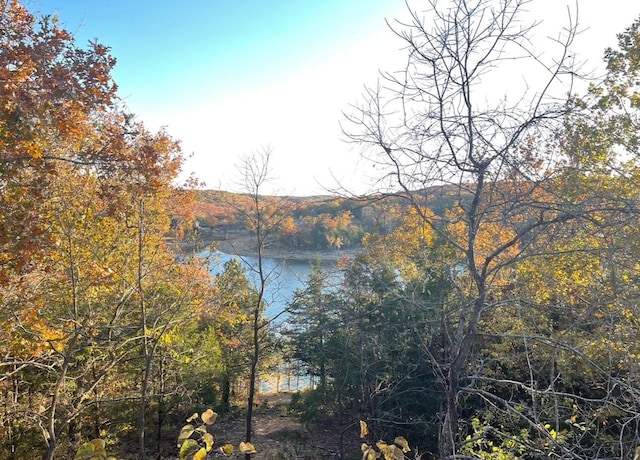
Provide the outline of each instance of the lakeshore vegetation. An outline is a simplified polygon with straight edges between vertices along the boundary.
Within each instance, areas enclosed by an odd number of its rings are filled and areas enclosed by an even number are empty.
[[[165,131],[151,132],[122,106],[111,72],[116,60],[99,41],[81,45],[51,17],[37,17],[16,0],[0,0],[0,458],[106,458],[106,450],[118,458],[204,458],[216,455],[260,456],[260,445],[251,445],[260,379],[284,365],[312,378],[314,386],[293,395],[288,411],[311,427],[330,422],[337,436],[365,437],[361,452],[344,452],[346,458],[501,459],[631,459],[640,442],[640,17],[618,35],[618,47],[605,50],[606,74],[578,93],[570,86],[577,75],[569,51],[578,29],[572,22],[553,42],[558,53],[543,56],[529,48],[532,28],[522,25],[524,0],[452,0],[446,8],[430,2],[433,26],[416,13],[394,32],[409,54],[403,74],[384,74],[385,84],[370,90],[347,118],[344,135],[363,146],[381,169],[380,190],[367,196],[285,197],[264,195],[261,188],[270,174],[268,149],[245,158],[243,193],[197,189],[195,182],[175,185],[184,159],[178,141]],[[318,263],[287,305],[285,323],[265,317],[267,286],[278,283],[261,262],[268,247],[321,251],[349,249],[337,264],[342,276],[336,285]],[[257,262],[251,279],[239,260],[231,260],[214,276],[203,258],[188,249],[210,234],[223,235],[249,234]],[[481,86],[496,69],[516,58],[531,61],[545,71],[512,102],[506,98],[491,106]],[[241,414],[247,421],[238,453],[225,443],[216,451],[207,428],[219,414]],[[396,439],[395,447],[378,440]]]

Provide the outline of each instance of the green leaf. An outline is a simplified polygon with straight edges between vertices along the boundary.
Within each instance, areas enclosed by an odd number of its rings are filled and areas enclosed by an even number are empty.
[[[187,460],[188,457],[198,451],[200,447],[196,441],[192,439],[185,439],[180,448],[179,455],[180,460]]]
[[[105,450],[106,446],[106,442],[102,439],[94,439],[82,445],[77,451],[75,456],[75,460],[86,460],[104,458],[107,456]]]
[[[95,450],[94,446],[90,443],[85,443],[80,447],[76,453],[75,458],[76,460],[80,460],[89,459],[94,455]]]

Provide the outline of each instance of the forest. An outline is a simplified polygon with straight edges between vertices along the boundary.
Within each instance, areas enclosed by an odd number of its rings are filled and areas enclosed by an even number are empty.
[[[293,250],[335,250],[361,247],[362,238],[368,233],[385,233],[400,224],[402,213],[407,207],[400,196],[376,194],[362,197],[318,196],[305,197],[277,196],[262,196],[264,207],[274,207],[282,217],[269,236],[268,246]],[[217,190],[198,190],[195,196],[194,217],[200,236],[206,239],[208,232],[214,236],[222,239],[235,233],[247,233],[248,229],[245,224],[252,208],[252,197],[245,193],[236,193]],[[438,193],[430,193],[435,197]]]
[[[370,89],[346,116],[342,132],[381,170],[378,191],[367,196],[273,197],[262,193],[270,172],[270,150],[258,150],[244,159],[242,192],[200,189],[197,180],[177,183],[185,159],[179,141],[163,130],[152,132],[122,103],[112,73],[117,58],[99,41],[81,44],[52,17],[39,17],[16,0],[0,0],[0,459],[202,459],[226,456],[260,459],[329,458],[320,453],[295,454],[285,444],[268,456],[255,441],[255,413],[261,403],[261,383],[283,366],[309,378],[313,385],[291,394],[285,416],[299,418],[313,441],[323,427],[330,427],[337,443],[349,438],[361,447],[325,454],[334,459],[638,459],[640,446],[640,17],[618,34],[618,46],[593,52],[606,66],[602,77],[582,75],[569,50],[580,28],[573,21],[552,40],[554,48],[542,54],[531,48],[534,25],[526,26],[523,1],[459,0],[429,4],[432,21],[417,13],[393,30],[407,55],[405,70],[380,75],[385,83]],[[287,304],[284,321],[266,317],[267,288],[279,282],[261,262],[269,246],[300,250],[349,250],[337,263],[341,281],[335,284],[322,264],[313,262],[310,276]],[[205,230],[218,235],[239,231],[250,234],[257,262],[247,267],[239,254],[214,275],[197,248]],[[493,104],[481,85],[516,58],[541,69],[540,75]],[[216,430],[238,417],[244,423],[234,439],[218,438]]]

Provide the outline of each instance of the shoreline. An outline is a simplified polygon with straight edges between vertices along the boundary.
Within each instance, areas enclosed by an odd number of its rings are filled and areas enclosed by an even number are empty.
[[[182,251],[193,253],[205,251],[211,249],[230,255],[252,257],[257,257],[258,253],[252,236],[247,233],[234,232],[233,234],[222,235],[218,235],[213,232],[207,232],[207,235],[201,235],[198,241],[184,242],[178,242],[174,244]],[[262,256],[266,258],[299,261],[305,261],[312,262],[317,260],[324,261],[336,262],[344,258],[353,258],[360,248],[325,250],[308,250],[277,247],[263,247]]]

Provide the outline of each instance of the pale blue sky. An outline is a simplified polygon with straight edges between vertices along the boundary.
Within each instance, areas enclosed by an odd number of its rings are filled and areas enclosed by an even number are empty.
[[[323,192],[323,187],[334,187],[333,176],[362,192],[366,188],[361,179],[376,171],[358,161],[358,149],[340,140],[341,113],[360,98],[364,85],[376,84],[378,70],[401,70],[403,61],[402,42],[388,30],[384,20],[405,17],[406,7],[402,0],[151,0],[23,0],[30,10],[45,14],[56,13],[67,30],[73,33],[81,46],[93,38],[110,47],[118,62],[114,74],[120,94],[132,112],[154,130],[163,125],[175,137],[181,140],[186,155],[194,154],[185,165],[186,172],[193,172],[211,188],[232,188],[238,157],[269,145],[273,151],[273,190],[280,193],[309,194]],[[582,26],[591,28],[577,43],[580,52],[598,64],[605,46],[615,45],[615,34],[627,27],[640,12],[640,3],[635,0],[579,0]],[[566,17],[566,4],[573,5],[573,0],[533,0],[531,19],[542,19],[551,27]]]
[[[116,80],[120,82],[126,97],[152,105],[163,103],[185,103],[184,97],[199,99],[210,95],[225,94],[252,86],[265,86],[286,78],[296,69],[309,67],[348,46],[349,39],[369,32],[372,24],[383,25],[384,17],[398,4],[397,0],[308,1],[304,0],[166,0],[29,0],[28,4],[45,13],[56,12],[67,29],[74,33],[80,45],[93,38],[111,47],[118,64],[114,73]]]

